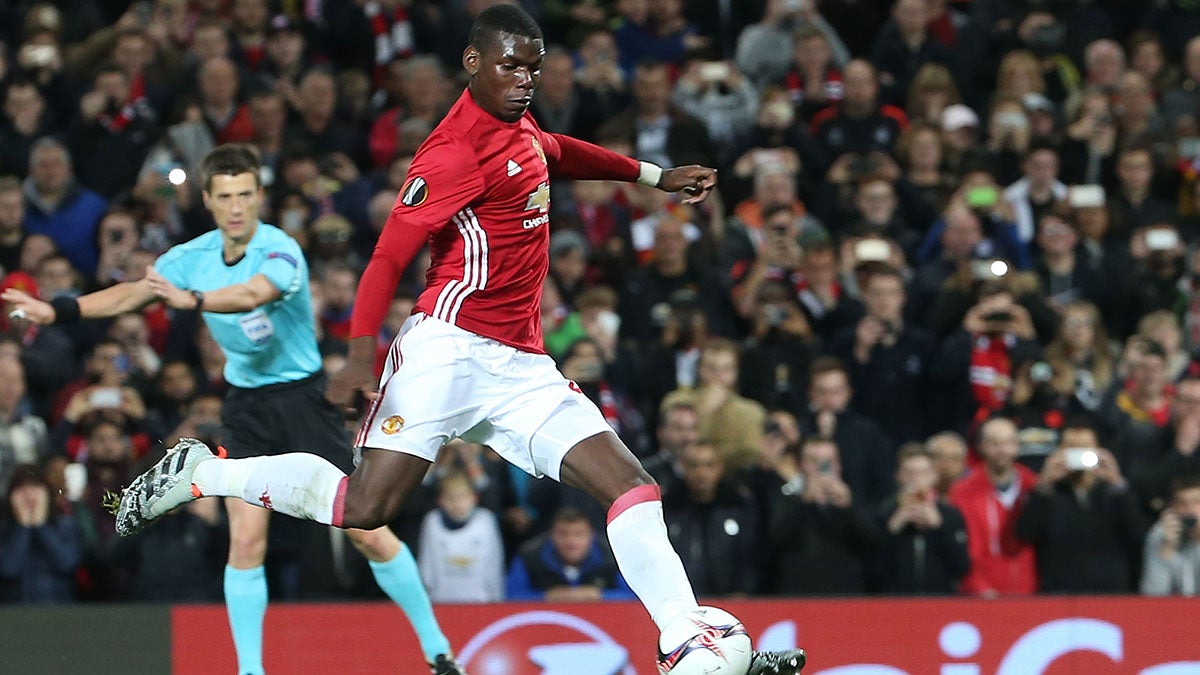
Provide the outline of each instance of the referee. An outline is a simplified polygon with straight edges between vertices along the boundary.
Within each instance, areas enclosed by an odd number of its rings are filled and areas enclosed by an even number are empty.
[[[120,284],[76,298],[58,298],[47,304],[13,288],[0,297],[14,305],[13,315],[41,325],[106,318],[137,310],[160,299],[176,310],[199,311],[226,356],[224,376],[230,387],[222,412],[222,442],[230,457],[246,457],[302,450],[320,455],[347,473],[354,470],[339,411],[324,398],[324,375],[315,337],[307,263],[297,242],[281,230],[258,220],[263,197],[257,156],[245,146],[223,145],[210,152],[201,163],[202,198],[218,229],[172,248],[160,257],[142,280]],[[241,675],[262,675],[262,626],[269,595],[263,565],[266,553],[270,500],[265,494],[262,509],[235,498],[226,498],[231,540],[224,580],[224,594]],[[405,612],[416,631],[426,659],[435,675],[462,675],[432,611],[411,552],[388,528],[348,531],[349,539],[368,558],[377,583]]]

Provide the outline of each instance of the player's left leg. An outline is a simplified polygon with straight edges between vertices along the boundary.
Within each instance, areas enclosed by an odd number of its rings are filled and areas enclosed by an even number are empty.
[[[450,675],[458,675],[462,672],[454,662],[449,642],[440,627],[425,589],[415,560],[409,548],[386,526],[371,530],[349,529],[347,534],[354,545],[368,560],[371,570],[380,588],[402,609],[416,633],[427,662],[435,668],[434,672]],[[441,663],[444,670],[435,670]]]
[[[559,476],[562,482],[588,492],[609,510],[607,530],[611,547],[622,575],[643,604],[660,630],[673,618],[684,612],[698,608],[695,597],[682,564],[669,539],[664,520],[659,488],[627,447],[610,431],[588,437],[574,444],[562,458]],[[747,675],[793,675],[803,668],[807,659],[802,649],[777,652],[754,652]],[[538,434],[556,426],[552,419]]]

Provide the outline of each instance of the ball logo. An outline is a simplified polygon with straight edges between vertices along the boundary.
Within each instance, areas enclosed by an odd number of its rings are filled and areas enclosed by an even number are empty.
[[[381,427],[383,433],[390,435],[397,433],[403,427],[405,422],[404,418],[398,415],[393,415],[388,417],[382,422]]]
[[[558,611],[528,611],[505,617],[492,623],[471,638],[459,654],[459,661],[471,675],[637,675],[637,671],[629,664],[628,651],[603,630],[585,619]]]
[[[404,185],[400,192],[401,196],[401,203],[406,206],[413,207],[419,206],[427,200],[429,193],[427,182],[423,177],[417,176],[407,181]]]

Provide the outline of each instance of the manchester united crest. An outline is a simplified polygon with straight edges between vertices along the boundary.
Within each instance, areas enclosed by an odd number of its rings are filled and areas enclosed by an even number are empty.
[[[536,136],[531,136],[531,142],[532,146],[539,157],[544,164],[548,162],[543,148]]]
[[[383,420],[381,427],[383,433],[390,435],[397,433],[401,429],[403,428],[405,422],[404,418],[398,415],[392,415]]]

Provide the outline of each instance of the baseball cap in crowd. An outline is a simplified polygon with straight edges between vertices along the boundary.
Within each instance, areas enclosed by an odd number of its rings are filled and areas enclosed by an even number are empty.
[[[943,110],[941,118],[941,123],[943,131],[956,131],[968,127],[977,128],[980,123],[979,117],[972,109],[965,105],[961,104],[954,104]]]
[[[1032,92],[1025,95],[1022,101],[1024,106],[1028,112],[1044,112],[1052,114],[1056,113],[1056,107],[1047,97],[1040,93]]]

